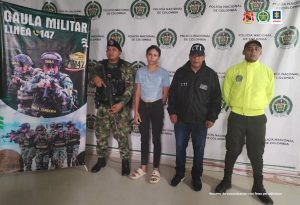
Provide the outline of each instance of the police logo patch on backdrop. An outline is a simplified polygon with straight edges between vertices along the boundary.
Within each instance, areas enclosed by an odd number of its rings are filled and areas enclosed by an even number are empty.
[[[227,49],[232,47],[235,41],[235,36],[233,32],[230,29],[226,28],[224,29],[219,29],[213,34],[212,41],[214,47],[220,49]]]
[[[284,27],[280,29],[280,30],[276,32],[275,37],[275,44],[277,48],[281,48],[286,49],[292,48],[296,46],[298,41],[299,36],[299,32],[297,28],[293,26],[289,26],[291,27]]]
[[[143,19],[148,17],[149,15],[150,10],[150,6],[148,2],[145,0],[135,0],[131,5],[131,9],[130,7],[131,12],[131,16],[134,18],[139,19]]]
[[[185,2],[184,9],[185,14],[187,17],[196,18],[202,16],[204,13],[206,8],[206,4],[204,0],[188,0]]]
[[[164,48],[173,48],[175,45],[177,41],[177,36],[175,31],[169,28],[167,28],[160,31],[157,36],[157,43],[159,47]]]

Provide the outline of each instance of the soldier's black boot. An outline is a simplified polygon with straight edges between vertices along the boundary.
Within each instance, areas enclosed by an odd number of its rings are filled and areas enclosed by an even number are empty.
[[[122,176],[126,176],[130,174],[130,165],[129,160],[123,159],[122,160]]]
[[[215,193],[224,193],[229,189],[231,188],[231,182],[232,172],[225,172],[224,175],[223,180],[219,183],[215,189]]]
[[[263,175],[254,175],[254,183],[252,189],[252,193],[256,196],[257,196],[260,201],[264,204],[271,205],[273,204],[273,201],[266,191],[264,187],[262,181],[263,183]]]
[[[95,164],[91,170],[91,172],[95,173],[100,171],[101,168],[106,166],[106,162],[105,158],[98,158],[98,160],[96,164]]]

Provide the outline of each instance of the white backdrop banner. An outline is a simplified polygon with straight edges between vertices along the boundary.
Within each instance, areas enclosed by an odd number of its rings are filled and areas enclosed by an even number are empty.
[[[212,1],[204,0],[102,0],[95,1],[81,0],[48,1],[30,0],[25,0],[20,3],[18,0],[10,0],[10,2],[38,9],[44,9],[60,13],[86,15],[92,19],[90,49],[90,63],[106,58],[105,52],[107,39],[112,38],[118,40],[123,48],[122,58],[133,63],[134,67],[138,68],[146,63],[145,49],[154,43],[162,49],[160,64],[169,71],[171,80],[175,71],[187,61],[190,47],[194,43],[202,43],[206,48],[206,63],[217,72],[221,83],[228,67],[243,60],[242,50],[246,40],[255,39],[261,41],[263,48],[262,62],[270,66],[275,73],[276,85],[275,95],[266,113],[268,119],[264,163],[267,172],[286,173],[293,175],[300,173],[300,141],[297,129],[300,110],[295,109],[300,100],[296,89],[300,87],[299,68],[296,62],[300,55],[299,37],[300,21],[300,1],[296,0],[279,1],[265,0],[226,0],[216,0]],[[229,111],[225,106],[213,128],[209,129],[205,153],[205,163],[217,167],[222,165],[225,154],[225,135]],[[175,141],[173,128],[166,111],[162,142],[163,156],[175,156]],[[94,88],[88,88],[88,131],[87,146],[95,147],[94,131],[95,111],[93,103]],[[133,132],[131,138],[132,150],[140,151],[140,136],[138,132]],[[237,165],[241,165],[242,170],[247,170],[249,163],[245,149],[238,159]],[[192,157],[192,146],[189,146],[187,152],[188,157]],[[117,142],[112,140],[111,147],[116,148]]]

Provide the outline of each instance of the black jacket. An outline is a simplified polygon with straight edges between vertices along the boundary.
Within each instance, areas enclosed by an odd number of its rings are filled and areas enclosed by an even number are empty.
[[[169,114],[176,114],[179,120],[185,122],[204,122],[207,120],[214,122],[218,117],[221,110],[221,91],[217,73],[206,65],[204,61],[200,69],[196,74],[191,68],[190,61],[187,62],[187,63],[176,71],[171,84],[169,93],[168,104],[168,110]]]

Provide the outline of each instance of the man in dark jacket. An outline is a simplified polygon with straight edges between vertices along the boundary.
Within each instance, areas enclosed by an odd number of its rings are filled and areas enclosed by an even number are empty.
[[[221,108],[221,91],[217,73],[205,65],[205,49],[203,45],[197,43],[192,46],[190,52],[188,62],[176,71],[172,82],[170,88],[168,103],[168,110],[171,121],[174,125],[176,144],[176,173],[171,182],[171,186],[177,186],[184,178],[185,172],[186,150],[190,136],[191,135],[194,152],[193,165],[191,173],[193,187],[195,191],[200,191],[202,187],[201,177],[203,170],[203,157],[207,133],[207,129],[212,127],[220,112]]]

